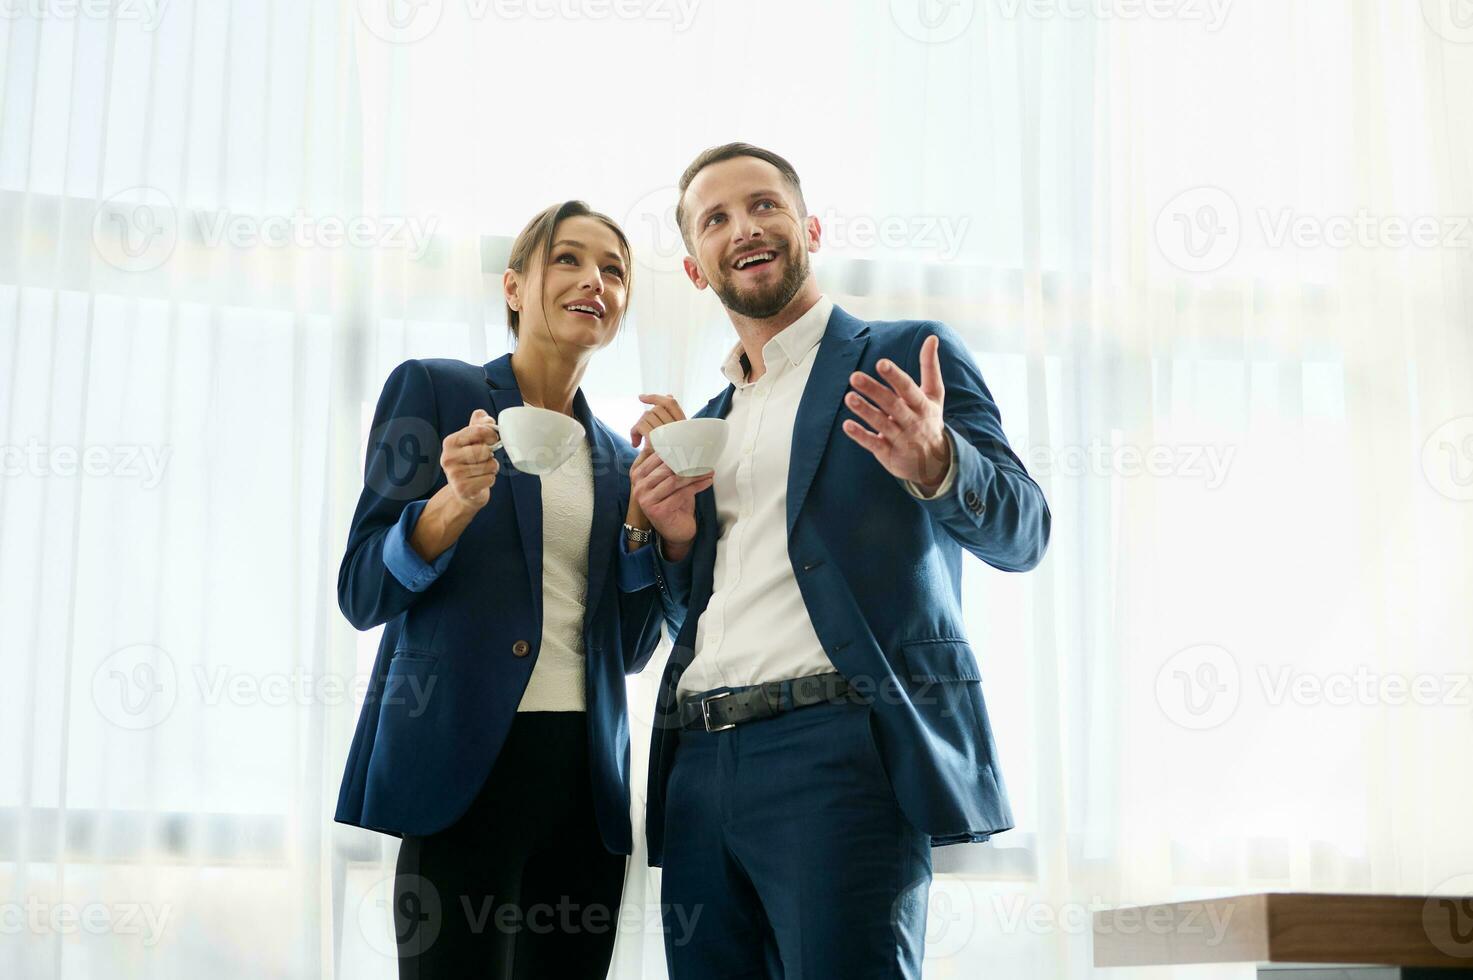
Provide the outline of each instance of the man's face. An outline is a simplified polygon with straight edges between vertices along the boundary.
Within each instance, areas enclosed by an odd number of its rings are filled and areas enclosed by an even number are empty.
[[[809,275],[808,252],[819,249],[818,219],[804,215],[791,188],[774,166],[758,158],[742,156],[714,164],[700,171],[685,192],[684,200],[693,255],[685,260],[686,273],[699,289],[710,285],[728,311],[761,320],[777,315],[793,299]]]

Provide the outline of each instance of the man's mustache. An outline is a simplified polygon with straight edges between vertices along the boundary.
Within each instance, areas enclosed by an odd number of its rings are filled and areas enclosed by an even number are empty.
[[[769,250],[775,252],[779,258],[786,256],[789,244],[787,240],[773,238],[765,248],[751,249],[737,254],[727,260],[723,264],[724,268],[730,271],[735,271],[735,262],[743,257],[760,251]]]

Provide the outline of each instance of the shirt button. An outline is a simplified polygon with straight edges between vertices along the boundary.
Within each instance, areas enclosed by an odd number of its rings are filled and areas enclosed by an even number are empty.
[[[524,640],[517,640],[512,647],[512,652],[514,656],[521,657],[527,656],[530,650],[530,646],[528,642]]]

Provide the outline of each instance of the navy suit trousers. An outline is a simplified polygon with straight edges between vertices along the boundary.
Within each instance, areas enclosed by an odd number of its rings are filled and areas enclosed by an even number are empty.
[[[786,980],[864,980],[868,978],[919,978],[923,955],[927,896],[931,877],[931,841],[901,814],[871,733],[869,705],[845,702],[808,707],[720,732],[681,732],[667,789],[662,890],[667,957],[672,980],[725,980],[729,978],[782,978]]]

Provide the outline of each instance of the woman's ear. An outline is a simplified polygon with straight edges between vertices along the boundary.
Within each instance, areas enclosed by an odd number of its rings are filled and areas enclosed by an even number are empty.
[[[503,287],[506,303],[514,311],[520,311],[522,303],[522,278],[520,274],[509,268],[503,274]]]

